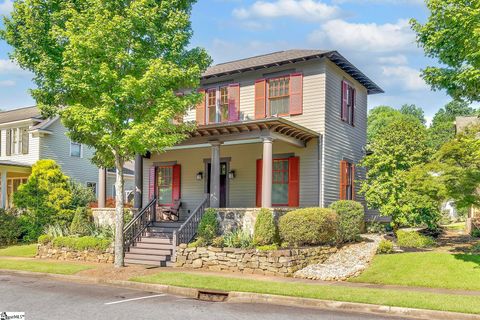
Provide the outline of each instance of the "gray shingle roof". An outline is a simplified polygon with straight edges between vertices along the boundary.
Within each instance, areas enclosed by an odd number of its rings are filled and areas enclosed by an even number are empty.
[[[38,109],[37,107],[25,107],[27,108],[22,108],[0,112],[0,124],[18,121],[29,119],[41,119],[41,113]]]
[[[329,59],[363,85],[367,88],[369,94],[383,93],[384,91],[351,63],[336,51],[314,50],[286,50],[239,60],[218,64],[208,68],[203,74],[201,78],[206,79],[241,73],[298,62],[321,58],[325,57]]]

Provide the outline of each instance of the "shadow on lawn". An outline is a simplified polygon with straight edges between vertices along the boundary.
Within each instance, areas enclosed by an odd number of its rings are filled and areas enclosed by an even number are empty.
[[[472,254],[474,253],[469,254],[465,253],[466,254],[462,254],[458,253],[460,254],[454,254],[452,255],[457,259],[461,260],[465,262],[472,262],[476,264],[475,269],[480,269],[480,254]]]

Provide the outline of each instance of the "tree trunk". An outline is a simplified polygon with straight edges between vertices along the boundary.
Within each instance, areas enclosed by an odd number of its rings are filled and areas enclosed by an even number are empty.
[[[124,205],[125,201],[124,197],[124,183],[123,168],[124,162],[118,154],[115,154],[116,178],[115,187],[116,193],[115,200],[116,204],[115,227],[115,244],[114,248],[115,252],[115,259],[114,264],[115,268],[119,268],[124,266],[124,239],[123,235],[124,223]]]

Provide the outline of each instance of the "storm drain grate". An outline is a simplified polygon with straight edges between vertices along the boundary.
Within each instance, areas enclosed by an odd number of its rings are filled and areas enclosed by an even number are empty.
[[[228,292],[219,291],[215,291],[199,290],[198,293],[197,299],[202,301],[217,302],[224,302],[228,297]]]

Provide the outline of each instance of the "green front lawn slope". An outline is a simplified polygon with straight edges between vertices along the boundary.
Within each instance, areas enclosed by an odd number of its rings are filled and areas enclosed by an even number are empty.
[[[217,290],[259,293],[329,300],[352,302],[434,310],[480,314],[480,296],[469,296],[408,291],[361,288],[321,285],[292,282],[261,281],[253,279],[230,278],[219,276],[190,274],[177,272],[165,272],[131,279],[138,282],[149,283]]]
[[[376,255],[370,267],[358,277],[350,279],[351,282],[357,282],[398,285],[453,289],[476,290],[480,290],[480,255],[464,254],[453,254],[437,252],[418,252],[414,253],[406,253],[386,255]]]
[[[92,266],[76,264],[68,263],[62,263],[42,261],[29,260],[3,259],[0,258],[0,269],[15,270],[34,272],[47,273],[60,274],[71,275],[81,271],[93,268]]]
[[[0,257],[4,256],[19,257],[33,257],[36,255],[37,249],[37,245],[35,244],[30,244],[26,245],[16,245],[3,248],[0,248]]]

